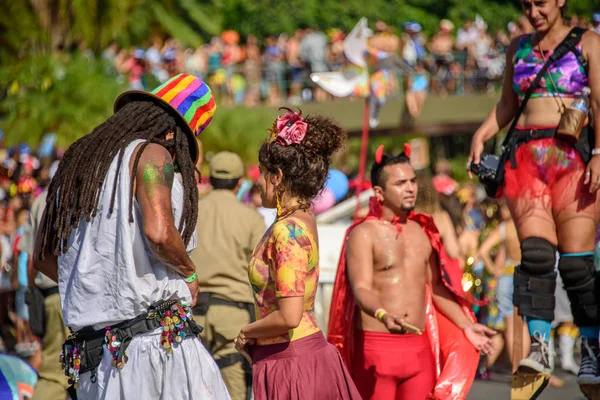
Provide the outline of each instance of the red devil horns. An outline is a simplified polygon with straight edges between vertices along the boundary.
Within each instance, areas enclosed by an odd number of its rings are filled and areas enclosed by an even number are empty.
[[[384,145],[380,145],[376,151],[375,156],[375,160],[377,164],[381,164],[383,160],[383,157]]]
[[[411,151],[411,147],[409,143],[404,143],[404,152],[406,156],[410,158]]]
[[[375,155],[375,160],[377,164],[381,164],[383,160],[384,145],[380,145],[377,149]],[[404,153],[406,157],[410,158],[411,151],[411,147],[409,143],[404,143]]]

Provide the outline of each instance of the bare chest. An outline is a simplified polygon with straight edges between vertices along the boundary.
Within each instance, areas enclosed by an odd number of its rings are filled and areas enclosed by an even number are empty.
[[[416,278],[424,277],[426,268],[431,252],[431,245],[426,235],[416,223],[410,223],[403,226],[401,233],[393,226],[386,226],[374,235],[373,240],[373,263],[375,275],[392,275],[407,278]]]

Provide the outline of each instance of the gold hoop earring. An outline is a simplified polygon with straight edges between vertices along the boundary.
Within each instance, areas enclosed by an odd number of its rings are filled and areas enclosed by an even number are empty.
[[[276,201],[277,211],[277,217],[280,217],[282,213],[282,209],[280,200],[279,191],[276,187],[275,192]]]

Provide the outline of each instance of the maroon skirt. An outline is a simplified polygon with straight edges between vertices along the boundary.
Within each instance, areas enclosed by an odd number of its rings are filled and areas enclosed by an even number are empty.
[[[255,346],[251,349],[253,361],[253,390],[255,400],[362,400],[349,374],[337,349],[326,341],[321,331],[309,336],[291,342],[271,345]]]

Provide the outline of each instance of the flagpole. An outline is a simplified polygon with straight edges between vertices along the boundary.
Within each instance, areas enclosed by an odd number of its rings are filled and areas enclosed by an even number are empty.
[[[364,105],[363,121],[361,141],[361,145],[359,165],[356,190],[357,201],[354,218],[355,220],[360,210],[360,199],[359,197],[363,189],[364,185],[366,181],[365,177],[366,173],[366,166],[368,149],[369,127],[369,117],[370,111],[369,109],[370,97],[366,97]]]

